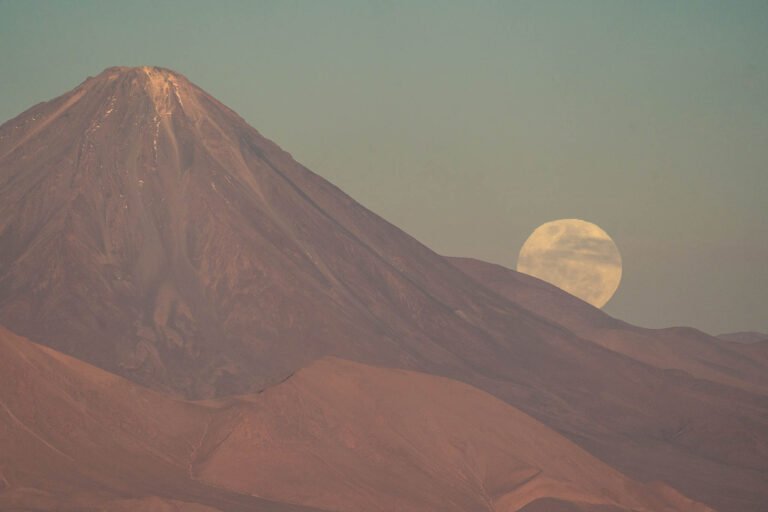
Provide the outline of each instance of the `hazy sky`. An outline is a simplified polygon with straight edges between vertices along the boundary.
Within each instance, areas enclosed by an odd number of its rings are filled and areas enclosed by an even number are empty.
[[[615,239],[624,260],[623,284],[605,310],[616,316],[644,326],[692,325],[711,332],[768,329],[768,1],[578,1],[474,2],[422,1],[190,2],[45,2],[0,0],[0,120],[5,121],[33,104],[61,94],[107,66],[157,64],[177,70],[233,108],[260,131],[368,207],[443,254],[476,257],[514,267],[520,245],[540,223],[572,216],[599,224]]]

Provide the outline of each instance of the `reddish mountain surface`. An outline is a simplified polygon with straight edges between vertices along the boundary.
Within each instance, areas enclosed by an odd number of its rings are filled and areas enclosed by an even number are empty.
[[[641,332],[651,350],[624,339],[626,326],[576,302],[551,317],[485,285],[353,201],[337,188],[305,169],[226,107],[176,73],[157,68],[110,68],[61,97],[36,106],[0,127],[0,323],[31,339],[152,388],[188,398],[206,398],[252,392],[274,385],[318,358],[330,355],[376,365],[409,369],[450,377],[481,388],[552,428],[635,479],[665,481],[687,495],[723,511],[760,511],[768,500],[768,414],[765,375],[756,361],[741,361],[738,354],[707,348],[710,338],[691,331]],[[593,338],[575,325],[595,321],[617,326],[613,337]],[[707,349],[686,361],[687,350]],[[560,312],[576,319],[574,324],[563,323]],[[667,348],[683,339],[685,351]]]
[[[121,378],[47,348],[43,348],[0,328],[0,468],[2,485],[0,507],[33,510],[241,510],[290,511],[311,510],[277,503],[293,502],[341,512],[410,511],[514,511],[540,500],[553,500],[575,506],[619,511],[678,512],[710,511],[662,485],[645,485],[633,482],[550,429],[512,407],[470,386],[438,377],[397,370],[375,368],[336,359],[318,361],[264,393],[202,403],[183,402],[142,388]]]
[[[309,509],[279,504],[197,482],[190,476],[197,451],[211,413],[208,407],[177,401],[129,382],[117,376],[19,337],[0,327],[0,510],[65,511],[108,510],[141,510],[149,512],[181,509],[190,512],[214,510],[301,512]]]
[[[749,344],[754,343],[768,342],[768,334],[751,331],[741,331],[743,332],[724,333],[717,336],[720,339],[731,342],[740,343],[745,343]]]
[[[723,336],[713,337],[691,328],[645,329],[614,319],[601,310],[578,298],[540,279],[494,264],[470,258],[448,258],[450,262],[477,281],[523,308],[551,322],[558,323],[572,332],[599,345],[662,369],[675,369],[684,371],[698,378],[714,381],[762,394],[768,394],[768,373],[766,369],[768,346],[751,348],[723,342]],[[755,339],[748,335],[739,339]],[[741,332],[731,336],[739,337]]]

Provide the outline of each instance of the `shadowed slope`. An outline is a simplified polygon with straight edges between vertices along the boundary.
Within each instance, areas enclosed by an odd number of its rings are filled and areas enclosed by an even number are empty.
[[[369,367],[339,360],[321,360],[264,393],[202,404],[173,400],[18,337],[0,327],[0,472],[3,484],[0,507],[51,510],[108,508],[112,510],[240,510],[291,511],[310,510],[278,504],[287,501],[339,511],[513,511],[538,498],[574,499],[587,503],[610,504],[638,511],[707,511],[670,489],[640,485],[613,470],[535,420],[479,390],[446,379],[408,372]]]

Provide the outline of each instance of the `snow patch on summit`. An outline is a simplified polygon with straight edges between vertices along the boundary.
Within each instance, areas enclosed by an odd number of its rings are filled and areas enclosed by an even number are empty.
[[[142,70],[146,76],[145,88],[154,105],[156,112],[161,116],[168,116],[172,114],[174,107],[172,96],[174,96],[180,107],[184,107],[178,90],[179,86],[178,82],[174,76],[169,72],[157,68],[149,67],[143,67]]]

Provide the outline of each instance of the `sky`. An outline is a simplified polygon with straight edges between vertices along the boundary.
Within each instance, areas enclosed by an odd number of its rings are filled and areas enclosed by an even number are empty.
[[[118,65],[158,65],[178,71],[238,112],[242,117],[308,167],[343,189],[359,202],[442,254],[475,257],[514,268],[520,247],[536,226],[560,218],[580,218],[598,224],[614,238],[623,258],[623,281],[605,311],[630,322],[647,327],[690,325],[712,333],[768,328],[768,1],[653,0],[458,2],[446,1],[216,1],[0,1],[0,123],[38,102],[60,95],[107,67]]]

